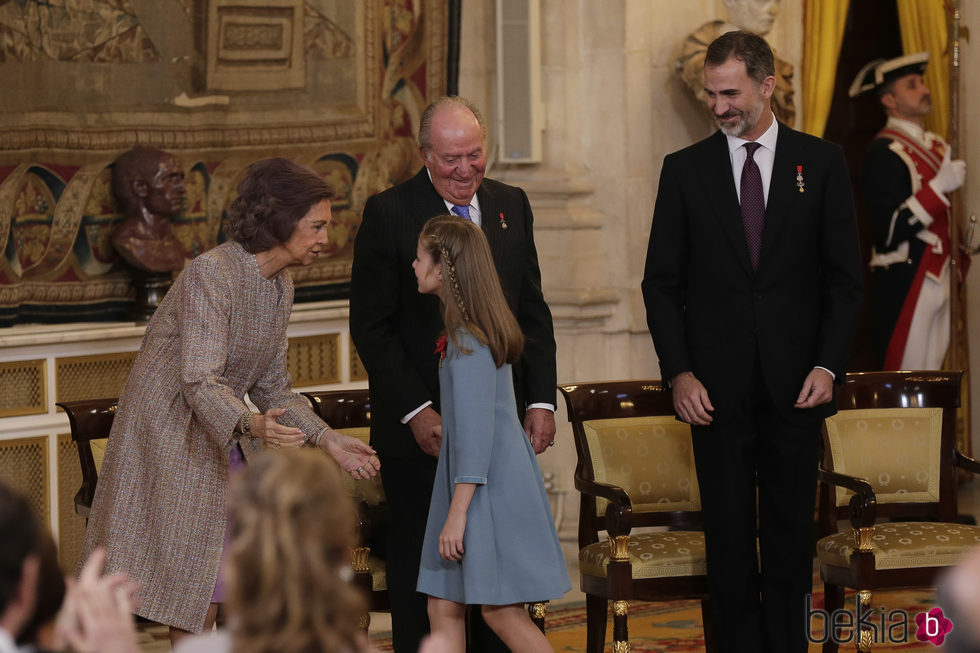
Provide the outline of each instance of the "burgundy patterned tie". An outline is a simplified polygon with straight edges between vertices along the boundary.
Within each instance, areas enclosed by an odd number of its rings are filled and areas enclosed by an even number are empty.
[[[762,181],[759,167],[753,158],[754,152],[761,146],[757,142],[748,142],[744,145],[747,155],[746,160],[742,169],[740,183],[740,199],[744,230],[751,262],[754,270],[758,268],[761,249],[763,228],[765,220],[765,205]]]

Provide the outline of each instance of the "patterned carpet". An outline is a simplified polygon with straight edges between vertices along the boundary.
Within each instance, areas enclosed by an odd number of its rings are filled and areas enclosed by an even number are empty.
[[[631,653],[691,653],[704,651],[700,604],[691,600],[657,604],[634,602],[630,607],[629,629]],[[928,643],[915,640],[915,614],[926,611],[934,605],[934,593],[928,589],[892,592],[882,592],[874,597],[875,625],[881,625],[880,610],[884,606],[886,616],[896,609],[903,610],[908,615],[909,625],[907,636],[900,628],[892,631],[897,642],[880,641],[873,646],[874,651],[900,651],[912,653],[929,653],[939,650]],[[585,651],[585,606],[580,602],[560,605],[549,609],[546,628],[547,636],[555,651],[565,653],[581,653]],[[386,632],[372,637],[372,645],[378,652],[392,651],[390,638]],[[823,635],[823,619],[818,617],[812,620],[813,638],[819,640]],[[816,585],[819,589],[814,595],[814,609],[823,607],[822,586]],[[611,650],[612,623],[611,618],[607,626],[607,651]],[[816,653],[822,650],[819,643],[811,643],[809,653]],[[855,650],[854,644],[841,644],[841,651]],[[853,599],[849,597],[846,607],[853,613]],[[884,632],[893,623],[886,618]]]
[[[630,607],[629,629],[632,653],[695,653],[704,651],[700,605],[692,600],[656,604],[635,602]],[[931,653],[939,650],[935,646],[915,640],[914,615],[934,606],[934,595],[930,589],[878,593],[874,600],[876,614],[880,614],[880,607],[886,607],[886,613],[895,609],[904,609],[909,616],[910,627],[907,638],[901,637],[898,643],[877,643],[873,651],[901,651],[909,653]],[[557,653],[583,653],[585,649],[585,607],[580,601],[550,608],[547,619],[547,637]],[[165,627],[144,625],[140,630],[140,645],[143,653],[164,653],[170,650]],[[381,652],[392,651],[390,633],[382,632],[371,637],[374,650]],[[813,637],[818,640],[823,634],[823,620],[818,618],[813,620]],[[823,603],[822,592],[817,591],[814,608],[821,608]],[[611,618],[607,628],[607,651],[611,649]],[[809,653],[819,653],[820,645],[815,643],[810,646]],[[841,651],[854,651],[854,645],[841,645]],[[849,599],[847,608],[853,611],[853,601]],[[875,624],[880,623],[880,618],[876,617]]]
[[[666,603],[651,603],[633,602],[630,607],[629,628],[632,653],[692,653],[704,651],[700,603],[692,601],[679,601]],[[916,614],[927,610],[935,605],[933,589],[924,588],[875,594],[873,598],[874,625],[881,626],[881,607],[885,607],[885,616],[897,609],[907,615],[909,626],[907,634],[900,629],[892,632],[899,635],[890,642],[880,640],[873,647],[874,651],[901,651],[909,653],[931,653],[940,650],[927,642],[920,642],[915,639],[916,625],[914,619]],[[549,607],[546,623],[547,637],[557,653],[584,653],[586,631],[584,602],[570,601]],[[143,624],[140,628],[140,646],[142,653],[165,653],[170,650],[166,628],[157,625]],[[390,633],[384,631],[372,634],[371,642],[374,650],[382,653],[392,651]],[[818,641],[823,635],[824,619],[817,617],[812,620],[812,637]],[[815,581],[814,609],[823,608],[822,584]],[[611,650],[612,623],[611,616],[607,628],[607,651]],[[845,608],[854,614],[853,596],[849,595]],[[856,647],[852,644],[841,644],[841,651],[853,651]],[[808,653],[819,653],[820,645],[813,642]],[[892,623],[886,617],[884,632]]]

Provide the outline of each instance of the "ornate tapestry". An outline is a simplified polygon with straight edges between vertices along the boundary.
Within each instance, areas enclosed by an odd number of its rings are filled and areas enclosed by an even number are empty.
[[[172,152],[184,165],[187,194],[183,212],[173,220],[174,231],[188,259],[223,241],[222,220],[244,168],[259,157],[286,156],[325,175],[335,192],[328,254],[309,267],[292,268],[298,302],[346,295],[354,240],[366,197],[414,174],[420,164],[413,134],[423,107],[446,91],[448,12],[445,0],[49,0],[0,2],[0,85],[4,90],[4,110],[0,118],[0,244],[0,327],[25,322],[121,320],[134,297],[128,271],[111,247],[110,232],[122,217],[111,191],[111,162],[136,143]]]

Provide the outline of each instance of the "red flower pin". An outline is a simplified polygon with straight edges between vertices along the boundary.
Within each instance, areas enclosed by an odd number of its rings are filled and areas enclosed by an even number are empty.
[[[446,355],[447,339],[445,333],[436,341],[436,345],[434,353],[439,355],[439,360],[440,368],[442,361]]]

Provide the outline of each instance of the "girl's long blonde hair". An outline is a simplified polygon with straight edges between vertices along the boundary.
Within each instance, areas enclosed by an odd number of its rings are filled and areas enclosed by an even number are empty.
[[[367,609],[362,596],[341,576],[347,572],[355,536],[355,507],[344,491],[337,466],[320,451],[305,449],[285,450],[257,455],[232,484],[231,501],[233,539],[229,551],[228,588],[229,624],[236,653],[312,653],[316,652],[359,653],[366,650],[366,641],[358,622]]]
[[[457,330],[464,327],[479,341],[489,348],[497,367],[518,361],[523,349],[524,338],[517,321],[504,296],[485,235],[475,224],[467,220],[448,214],[434,217],[426,222],[420,235],[421,247],[432,256],[433,262],[442,266],[442,287],[440,294],[447,336],[465,353],[457,338]]]

